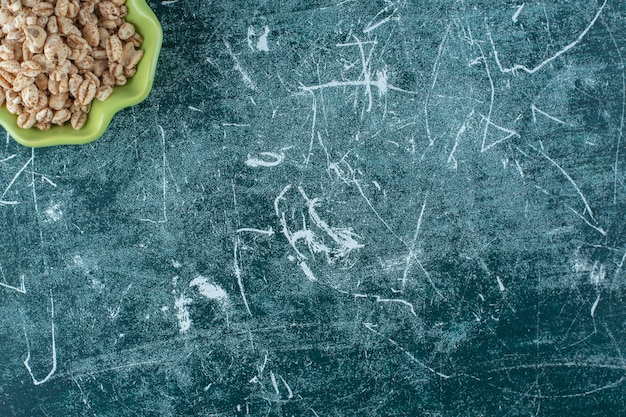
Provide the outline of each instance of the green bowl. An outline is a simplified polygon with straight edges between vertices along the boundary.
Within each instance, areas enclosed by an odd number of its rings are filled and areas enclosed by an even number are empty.
[[[53,126],[47,131],[41,131],[37,128],[23,129],[17,126],[17,116],[10,113],[3,104],[0,108],[0,123],[13,138],[22,145],[32,147],[39,147],[70,144],[84,144],[97,140],[105,132],[113,117],[118,111],[142,102],[148,95],[152,87],[163,36],[161,26],[157,18],[148,5],[144,0],[125,0],[128,11],[126,21],[133,23],[144,39],[141,47],[144,51],[144,55],[138,64],[136,73],[124,86],[116,86],[108,99],[103,102],[94,100],[85,124],[80,130],[74,130],[69,123],[63,126]]]

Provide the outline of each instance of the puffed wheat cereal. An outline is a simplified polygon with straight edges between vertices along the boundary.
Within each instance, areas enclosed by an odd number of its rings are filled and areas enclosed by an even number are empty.
[[[17,115],[17,126],[26,129],[35,127],[43,131],[48,130],[52,124],[63,125],[69,122],[73,129],[81,129],[86,122],[93,100],[104,101],[113,93],[113,86],[124,85],[136,72],[136,66],[145,53],[140,49],[143,39],[133,24],[124,20],[128,11],[124,0],[0,0],[0,105],[5,105],[10,113]]]

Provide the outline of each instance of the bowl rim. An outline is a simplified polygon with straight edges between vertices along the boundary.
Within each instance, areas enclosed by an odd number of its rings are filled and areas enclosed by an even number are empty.
[[[124,86],[115,86],[110,97],[103,102],[94,100],[85,125],[80,130],[75,130],[68,124],[61,126],[53,126],[47,131],[41,131],[35,128],[23,129],[17,126],[17,116],[8,112],[5,105],[0,106],[0,124],[15,141],[27,147],[40,147],[61,145],[86,144],[99,139],[107,129],[112,119],[116,113],[123,109],[140,103],[148,96],[152,88],[159,55],[162,44],[163,32],[157,17],[145,0],[125,0],[128,11],[126,21],[133,23],[144,39],[140,49],[144,50],[144,55],[138,64],[136,73]]]

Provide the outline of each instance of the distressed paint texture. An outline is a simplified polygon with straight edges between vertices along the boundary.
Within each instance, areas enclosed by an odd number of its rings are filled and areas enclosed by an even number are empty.
[[[622,1],[350,1],[268,1],[150,0],[164,28],[164,43],[153,91],[145,102],[118,114],[103,137],[91,145],[30,150],[3,136],[0,148],[0,412],[1,416],[420,416],[622,416],[626,409],[626,273],[626,168],[625,109],[626,4]]]

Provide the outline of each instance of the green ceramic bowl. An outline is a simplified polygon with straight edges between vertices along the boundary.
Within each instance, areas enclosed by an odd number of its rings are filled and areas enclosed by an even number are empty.
[[[141,47],[144,51],[144,55],[138,64],[136,74],[124,85],[115,87],[110,97],[103,102],[94,99],[86,124],[80,130],[74,130],[69,123],[64,126],[53,126],[47,131],[41,131],[36,128],[24,129],[17,127],[17,116],[10,113],[3,104],[0,108],[0,123],[13,138],[22,145],[33,147],[39,147],[69,144],[84,144],[97,140],[105,132],[113,117],[118,111],[142,102],[148,95],[152,87],[159,53],[161,48],[163,34],[159,21],[144,0],[126,0],[126,5],[128,9],[126,20],[134,24],[137,31],[143,36],[144,40]]]

